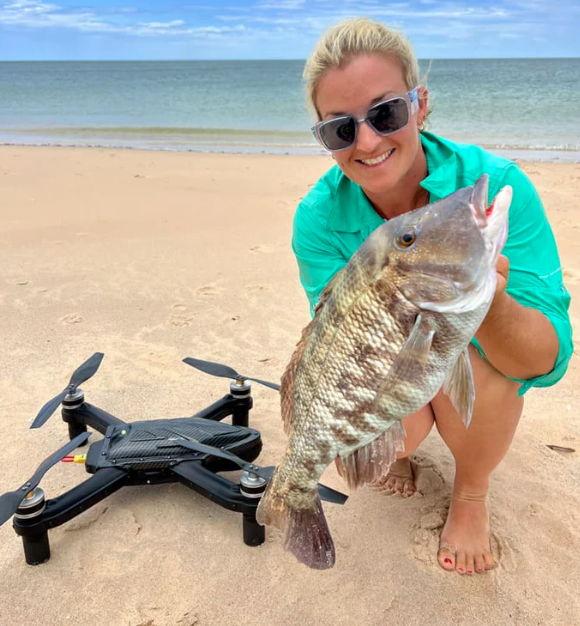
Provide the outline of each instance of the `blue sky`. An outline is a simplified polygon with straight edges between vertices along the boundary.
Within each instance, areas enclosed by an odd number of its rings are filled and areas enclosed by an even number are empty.
[[[345,17],[363,15],[378,19],[403,30],[410,37],[419,58],[542,57],[580,56],[580,0],[448,0],[411,0],[407,2],[388,2],[382,0],[202,0],[183,3],[155,0],[0,0],[0,60],[89,59],[302,59],[306,57],[319,34],[329,25]]]

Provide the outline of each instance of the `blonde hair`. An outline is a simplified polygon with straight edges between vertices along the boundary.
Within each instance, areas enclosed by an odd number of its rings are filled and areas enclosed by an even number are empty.
[[[419,65],[409,41],[403,34],[379,22],[363,17],[345,19],[328,28],[317,42],[306,63],[303,73],[308,108],[320,119],[321,117],[315,102],[317,88],[320,80],[328,69],[340,67],[348,62],[355,56],[365,54],[382,54],[396,57],[401,64],[405,81],[408,89],[413,89],[421,83]]]

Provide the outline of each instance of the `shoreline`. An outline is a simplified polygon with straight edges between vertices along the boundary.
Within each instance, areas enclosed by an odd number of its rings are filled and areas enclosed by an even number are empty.
[[[43,141],[39,140],[21,141],[6,141],[0,137],[0,147],[13,147],[102,149],[168,153],[199,153],[232,154],[242,155],[248,154],[311,156],[330,156],[327,152],[315,144],[295,145],[286,145],[277,143],[260,145],[203,143],[182,145],[161,143],[157,144],[132,142],[116,143],[112,141],[83,142],[75,141]],[[479,144],[484,149],[507,159],[515,161],[551,163],[580,163],[580,150],[570,149],[503,147],[488,146]]]

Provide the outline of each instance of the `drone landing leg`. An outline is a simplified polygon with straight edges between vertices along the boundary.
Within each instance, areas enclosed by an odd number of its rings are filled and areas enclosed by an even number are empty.
[[[75,421],[68,422],[68,427],[69,439],[71,440],[80,434],[87,431],[87,426],[83,424],[80,424]]]
[[[16,515],[13,520],[13,526],[16,533],[22,536],[26,562],[31,565],[37,565],[48,561],[50,557],[50,550],[48,536],[48,530],[63,524],[99,502],[126,484],[128,477],[127,472],[119,468],[107,468],[99,471],[79,485],[58,497],[47,501],[45,509],[40,511],[37,516],[19,519]]]
[[[30,565],[39,565],[49,560],[50,556],[50,548],[48,536],[48,532],[45,531],[36,535],[23,536],[23,545],[26,563]]]
[[[243,519],[243,539],[245,544],[249,546],[257,546],[263,544],[265,540],[265,527],[257,523],[255,510],[252,514],[244,514]]]
[[[258,498],[244,496],[239,485],[235,484],[223,477],[214,473],[207,469],[199,462],[183,462],[171,469],[179,477],[179,481],[214,502],[227,509],[243,513],[243,535],[244,543],[249,546],[258,546],[265,542],[265,528],[259,525],[256,520],[256,510],[259,502]]]

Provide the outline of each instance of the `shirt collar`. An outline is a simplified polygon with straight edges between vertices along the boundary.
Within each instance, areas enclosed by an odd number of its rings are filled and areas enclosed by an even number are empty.
[[[385,221],[374,209],[360,186],[349,179],[339,171],[334,204],[328,218],[328,229],[337,232],[361,232],[364,238]],[[423,131],[421,135],[421,141],[426,157],[429,175],[421,182],[421,186],[429,192],[431,202],[441,199],[456,190],[457,170],[457,163],[454,151],[447,145],[445,141],[433,134]]]

